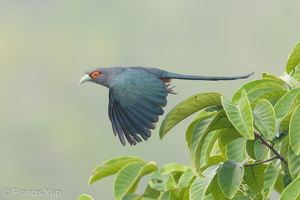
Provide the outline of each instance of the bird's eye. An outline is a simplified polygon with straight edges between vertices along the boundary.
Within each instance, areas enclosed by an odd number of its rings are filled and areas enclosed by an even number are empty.
[[[91,73],[90,76],[90,77],[95,78],[97,78],[100,74],[101,76],[101,72],[97,71],[95,71]]]

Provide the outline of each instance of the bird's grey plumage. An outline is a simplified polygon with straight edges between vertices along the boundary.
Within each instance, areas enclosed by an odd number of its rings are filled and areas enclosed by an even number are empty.
[[[130,144],[135,144],[141,141],[139,134],[146,141],[151,135],[150,129],[155,129],[154,123],[158,122],[158,115],[164,114],[161,106],[165,106],[167,102],[166,98],[167,94],[167,90],[164,83],[154,75],[142,70],[128,69],[119,74],[116,78],[112,80],[110,84],[109,100],[109,115],[110,119],[113,123],[112,124],[115,135],[118,135],[122,144],[125,145],[124,135]]]
[[[227,77],[205,76],[185,75],[168,72],[163,70],[154,68],[136,67],[122,68],[124,67],[114,67],[112,68],[97,68],[88,72],[81,80],[80,83],[88,81],[94,82],[105,86],[109,88],[109,102],[108,111],[114,134],[118,136],[122,144],[126,145],[126,140],[132,145],[142,141],[142,138],[146,140],[152,135],[150,130],[155,128],[155,124],[158,120],[159,116],[164,113],[162,107],[167,104],[167,96],[171,91],[165,83],[170,79],[206,80],[230,80],[246,78],[254,73],[242,76]]]

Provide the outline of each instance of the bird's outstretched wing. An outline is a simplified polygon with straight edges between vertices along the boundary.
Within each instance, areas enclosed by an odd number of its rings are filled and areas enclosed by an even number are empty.
[[[163,81],[156,76],[144,70],[131,69],[127,69],[120,74],[111,82],[109,94],[109,117],[111,121],[114,134],[118,136],[122,144],[126,145],[125,137],[131,146],[143,140],[139,137],[141,136],[146,141],[151,135],[150,129],[154,129],[155,127],[154,123],[158,122],[158,116],[163,114],[163,110],[161,107],[166,105],[167,101],[166,99],[167,95],[167,88]]]

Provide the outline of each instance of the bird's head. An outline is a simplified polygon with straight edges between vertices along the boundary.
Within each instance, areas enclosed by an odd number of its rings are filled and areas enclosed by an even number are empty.
[[[89,71],[82,77],[79,83],[80,84],[87,82],[92,82],[103,85],[104,86],[109,87],[109,83],[107,73],[105,69],[103,68],[96,68],[96,69]]]

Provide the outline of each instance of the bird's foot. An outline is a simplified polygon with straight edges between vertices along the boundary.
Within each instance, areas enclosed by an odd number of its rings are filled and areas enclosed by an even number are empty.
[[[177,94],[177,92],[174,92],[173,88],[177,87],[175,86],[169,87],[172,85],[170,84],[166,84],[167,90],[168,93],[173,94]]]

